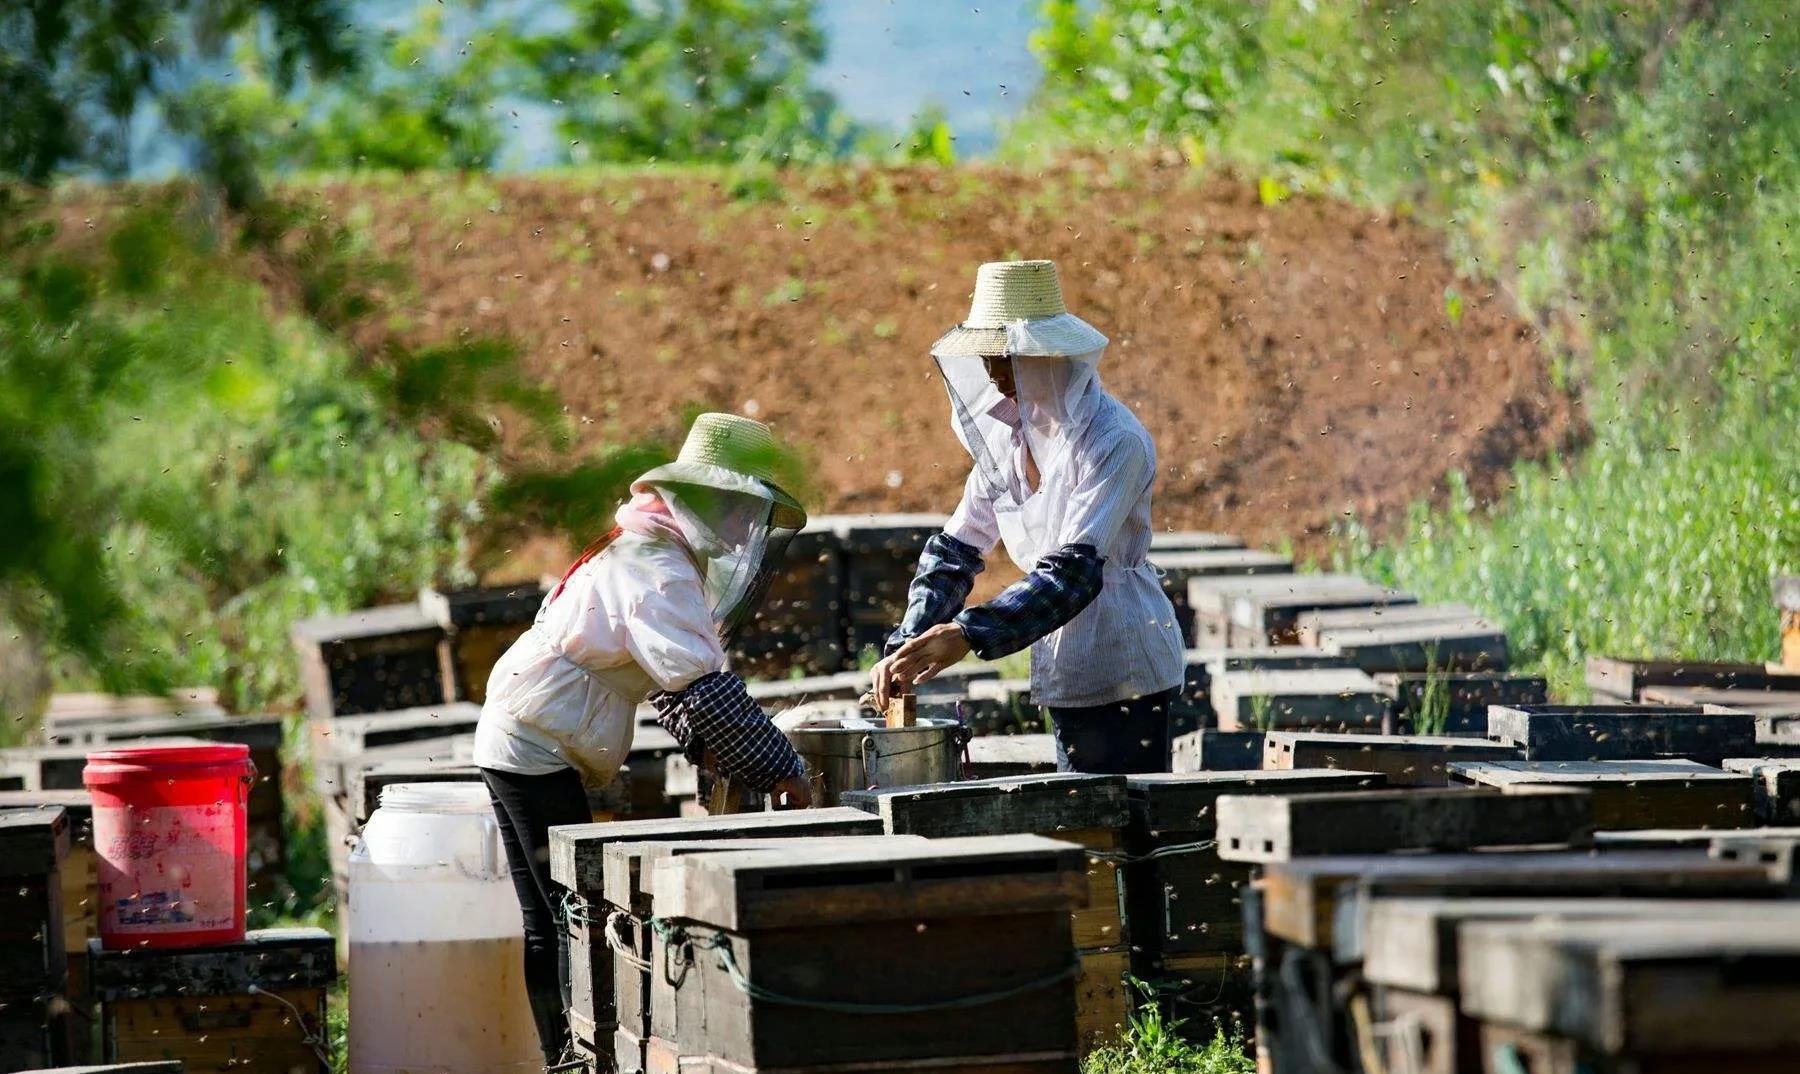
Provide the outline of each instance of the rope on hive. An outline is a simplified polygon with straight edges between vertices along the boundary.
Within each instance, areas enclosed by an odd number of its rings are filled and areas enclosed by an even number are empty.
[[[971,1008],[989,1005],[1052,986],[1075,977],[1081,971],[1080,963],[1074,960],[1054,973],[1004,989],[966,996],[905,1004],[856,1002],[791,996],[751,982],[738,964],[731,944],[722,932],[711,931],[699,936],[691,929],[663,919],[652,919],[653,932],[667,944],[684,947],[690,951],[708,950],[717,951],[721,965],[734,985],[751,998],[787,1006],[853,1015],[902,1015]]]
[[[631,915],[623,909],[616,909],[607,915],[604,932],[607,944],[617,957],[647,973],[652,970],[651,963],[637,954],[620,934],[617,927],[621,919],[629,920]]]
[[[1210,840],[1166,846],[1138,856],[1119,851],[1087,850],[1087,857],[1123,864],[1135,864],[1183,854],[1194,853],[1214,848],[1217,844],[1216,840]]]
[[[253,995],[262,995],[273,999],[291,1011],[302,1032],[301,1042],[312,1050],[319,1060],[323,1069],[331,1069],[331,1063],[327,1040],[308,1028],[307,1019],[297,1006],[283,996],[253,983],[248,987],[248,992]]]

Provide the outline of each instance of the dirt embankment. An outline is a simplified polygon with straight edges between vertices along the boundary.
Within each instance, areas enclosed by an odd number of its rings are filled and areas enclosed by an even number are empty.
[[[1572,403],[1552,386],[1532,329],[1490,285],[1457,278],[1432,231],[1344,204],[1302,197],[1265,207],[1251,186],[1174,167],[1079,160],[1035,175],[995,168],[854,170],[795,174],[748,198],[705,176],[655,175],[411,181],[326,188],[327,205],[415,274],[417,294],[396,330],[421,340],[503,332],[525,346],[527,368],[561,392],[585,450],[677,431],[684,411],[698,407],[753,413],[812,456],[818,510],[949,511],[968,466],[947,425],[947,403],[926,351],[939,334],[964,316],[978,262],[1015,256],[1056,258],[1070,306],[1112,338],[1102,377],[1156,435],[1162,463],[1156,509],[1159,527],[1226,529],[1263,543],[1291,537],[1302,551],[1320,551],[1332,524],[1350,512],[1383,526],[1458,468],[1489,494],[1518,457],[1539,457],[1569,436]]]

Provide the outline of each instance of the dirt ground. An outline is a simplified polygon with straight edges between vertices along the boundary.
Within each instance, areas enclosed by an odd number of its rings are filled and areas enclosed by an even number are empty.
[[[415,275],[417,291],[388,329],[420,340],[503,333],[524,345],[528,370],[560,391],[585,451],[677,432],[694,408],[737,410],[768,422],[813,463],[815,511],[949,511],[967,470],[927,348],[966,313],[978,262],[1019,256],[1057,259],[1069,306],[1112,338],[1101,372],[1109,389],[1138,413],[1159,444],[1158,527],[1230,530],[1250,540],[1322,552],[1332,524],[1351,514],[1390,527],[1409,502],[1435,494],[1450,469],[1468,472],[1478,493],[1493,494],[1516,459],[1540,457],[1569,438],[1576,421],[1571,400],[1553,388],[1533,330],[1490,285],[1457,277],[1432,230],[1347,205],[1301,196],[1265,207],[1252,184],[1198,176],[1181,165],[1078,159],[1032,175],[992,167],[841,170],[742,183],[734,192],[714,174],[396,180],[325,188],[326,205]],[[518,555],[557,566],[564,550],[545,546]],[[1446,308],[1450,291],[1462,297],[1459,319]]]

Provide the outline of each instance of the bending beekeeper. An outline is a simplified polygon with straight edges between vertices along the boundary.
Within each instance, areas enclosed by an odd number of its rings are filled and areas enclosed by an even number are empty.
[[[1169,758],[1168,711],[1184,675],[1183,643],[1173,610],[1147,557],[1151,538],[1151,491],[1157,465],[1153,441],[1132,412],[1105,391],[1097,371],[1107,338],[1065,308],[1055,263],[1041,260],[982,264],[969,317],[931,348],[949,393],[953,430],[973,461],[961,501],[943,531],[927,539],[902,622],[886,643],[886,657],[874,670],[874,699],[879,707],[970,654],[995,659],[1030,646],[1032,698],[1051,712],[1059,770],[1110,773],[1167,771]],[[974,580],[997,543],[1027,576],[983,605],[964,607]]]
[[[547,1064],[558,1063],[568,1042],[568,937],[556,918],[561,894],[548,875],[548,829],[592,820],[585,786],[602,787],[616,775],[632,743],[635,708],[647,698],[692,760],[793,807],[811,804],[803,763],[734,674],[724,670],[729,638],[750,619],[790,538],[806,521],[801,506],[772,479],[778,450],[766,426],[731,414],[706,414],[696,419],[676,462],[649,471],[632,484],[632,499],[616,513],[616,527],[588,548],[546,597],[533,624],[495,664],[476,734],[474,756],[490,792],[524,920],[526,985]]]

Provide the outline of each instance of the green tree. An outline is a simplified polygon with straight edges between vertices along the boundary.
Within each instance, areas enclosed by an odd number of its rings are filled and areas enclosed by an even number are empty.
[[[173,99],[206,61],[217,60],[228,42],[247,34],[265,42],[271,80],[286,91],[306,68],[318,79],[346,71],[354,57],[341,32],[347,16],[346,0],[34,0],[0,5],[0,125],[0,174],[40,183],[62,170],[88,170],[120,176],[130,168],[130,124],[144,107]]]
[[[523,65],[523,91],[554,108],[572,159],[599,161],[659,159],[794,161],[834,156],[849,148],[856,134],[836,110],[831,96],[807,82],[812,68],[824,56],[825,40],[813,21],[811,0],[560,0],[519,23],[533,26],[571,20],[567,28],[517,34],[510,45]]]

